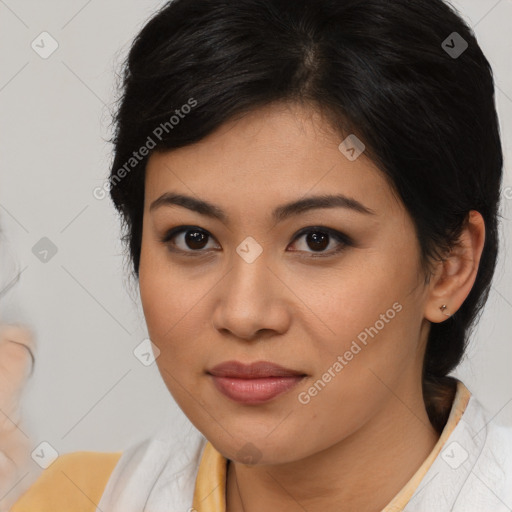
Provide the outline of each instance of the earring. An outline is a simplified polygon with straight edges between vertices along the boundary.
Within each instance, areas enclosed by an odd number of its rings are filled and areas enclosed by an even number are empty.
[[[441,308],[439,308],[444,315],[448,317],[452,316],[451,315],[444,312],[447,307],[446,303],[439,307]]]

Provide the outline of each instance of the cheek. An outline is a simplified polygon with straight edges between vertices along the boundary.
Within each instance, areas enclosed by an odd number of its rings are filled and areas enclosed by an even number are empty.
[[[206,314],[203,307],[204,285],[199,279],[192,279],[176,266],[171,266],[170,262],[165,258],[165,251],[160,251],[143,246],[139,271],[139,283],[141,300],[150,339],[160,349],[160,354],[157,360],[157,364],[175,372],[185,367],[191,368],[198,354],[202,352],[200,344],[204,336],[205,323]]]
[[[191,304],[191,287],[185,278],[176,275],[162,267],[149,265],[149,258],[145,262],[141,262],[139,277],[141,299],[150,340],[158,347],[160,352],[156,360],[156,364],[165,385],[175,401],[195,425],[205,424],[203,400],[197,383],[204,370],[204,363],[201,357],[205,349],[201,345],[201,331],[205,332],[200,304]]]
[[[173,327],[178,322],[180,310],[179,292],[182,288],[177,275],[173,275],[166,266],[160,253],[152,244],[143,240],[139,271],[139,284],[141,300],[145,318],[151,340],[162,350],[164,340],[173,334]]]
[[[322,332],[334,338],[345,339],[353,337],[380,319],[380,315],[385,314],[389,309],[389,316],[394,317],[393,303],[402,302],[409,288],[404,271],[398,276],[394,268],[383,268],[384,262],[365,255],[354,259],[354,263],[347,260],[337,269],[330,268],[325,272],[316,272],[313,279],[311,271],[293,277],[294,293],[303,300],[305,306],[315,315],[316,338]]]
[[[354,259],[347,258],[339,270],[316,275],[313,288],[311,276],[306,275],[295,280],[295,291],[299,297],[307,297],[306,304],[311,311],[315,312],[315,322],[302,324],[308,331],[308,338],[315,341],[315,351],[319,364],[316,369],[322,373],[328,371],[336,363],[338,356],[342,356],[343,373],[351,383],[360,386],[362,381],[375,379],[370,370],[383,375],[396,373],[413,360],[417,349],[421,303],[421,287],[417,287],[417,271],[414,254],[410,254],[402,265],[396,256],[396,251],[373,253],[368,251]]]
[[[145,318],[149,334],[152,342],[156,344],[161,351],[168,350],[171,340],[176,337],[182,328],[185,321],[184,317],[186,313],[186,304],[180,299],[183,295],[182,288],[177,282],[160,273],[154,272],[140,272],[140,291],[142,304]]]

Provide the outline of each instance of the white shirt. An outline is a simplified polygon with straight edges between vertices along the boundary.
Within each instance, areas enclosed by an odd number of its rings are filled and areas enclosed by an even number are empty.
[[[457,393],[448,422],[435,448],[409,482],[381,512],[512,512],[512,426],[500,425],[459,380]],[[123,453],[110,478],[96,512],[191,512],[196,479],[201,459],[207,440],[186,418],[184,428],[178,429],[176,425],[166,425],[152,437],[130,448]],[[186,432],[179,437],[175,436],[175,431]],[[224,488],[215,491],[225,493]]]

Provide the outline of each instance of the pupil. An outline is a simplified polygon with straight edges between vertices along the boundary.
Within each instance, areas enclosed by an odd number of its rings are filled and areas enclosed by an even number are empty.
[[[320,232],[312,232],[307,235],[307,243],[310,244],[311,242],[310,248],[316,250],[321,250],[326,248],[328,244],[328,235],[324,233]]]
[[[201,249],[205,244],[206,239],[206,235],[202,232],[195,230],[197,231],[189,231],[186,233],[185,240],[188,246],[192,249]]]

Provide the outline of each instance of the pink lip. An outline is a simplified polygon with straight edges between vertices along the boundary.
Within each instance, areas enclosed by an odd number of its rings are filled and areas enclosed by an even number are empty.
[[[304,373],[286,368],[268,361],[260,361],[247,365],[237,361],[227,361],[216,366],[207,372],[213,377],[213,381],[217,389],[226,396],[235,401],[247,404],[255,404],[265,402],[292,388],[305,377]]]

